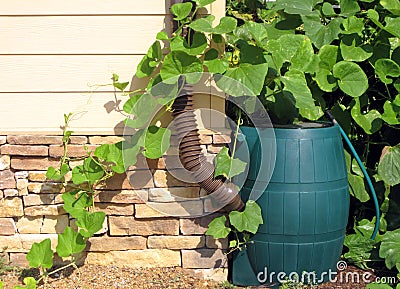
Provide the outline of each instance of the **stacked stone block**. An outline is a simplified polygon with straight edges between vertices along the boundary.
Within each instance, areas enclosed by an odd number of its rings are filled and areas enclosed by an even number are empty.
[[[193,214],[198,215],[213,210],[212,205],[197,198],[204,194],[196,184],[183,182],[175,178],[166,168],[165,159],[151,160],[140,158],[137,165],[131,168],[127,174],[113,176],[104,187],[99,187],[95,200],[97,209],[106,213],[106,219],[102,230],[90,239],[84,258],[85,263],[143,267],[168,267],[177,266],[193,270],[201,274],[206,278],[225,280],[227,276],[227,260],[224,252],[227,247],[227,240],[216,240],[204,234],[208,224],[218,213],[196,218],[186,218]],[[62,192],[59,185],[46,179],[46,171],[49,166],[57,166],[63,153],[62,136],[26,135],[0,136],[0,249],[11,263],[21,266],[27,266],[26,255],[32,244],[50,237],[54,250],[57,243],[57,234],[62,232],[67,225],[75,226],[75,222],[63,209]],[[86,155],[86,149],[92,150],[104,143],[115,143],[121,139],[116,136],[72,136],[68,151],[68,157],[80,157]],[[203,149],[212,157],[230,140],[225,136],[206,130],[201,135]],[[176,213],[168,216],[159,211]],[[78,165],[81,161],[71,162],[71,166]]]

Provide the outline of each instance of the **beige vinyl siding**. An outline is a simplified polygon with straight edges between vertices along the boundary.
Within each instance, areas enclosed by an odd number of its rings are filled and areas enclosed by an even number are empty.
[[[111,83],[112,73],[118,73],[122,81],[138,82],[134,75],[138,63],[155,38],[156,33],[162,30],[171,32],[172,18],[169,14],[170,1],[150,0],[143,1],[135,0],[87,0],[83,1],[73,0],[15,0],[3,2],[0,11],[0,134],[21,133],[47,133],[59,134],[63,113],[73,112],[79,114],[79,119],[72,123],[72,128],[76,133],[89,134],[122,134],[121,128],[116,126],[123,118],[118,112],[109,110],[111,102],[115,101],[112,86],[100,86]],[[198,101],[199,105],[224,110],[220,100],[213,100],[210,96]],[[224,9],[224,0],[218,0],[208,9],[222,16]]]
[[[109,15],[163,15],[169,13],[169,8],[171,4],[171,0],[83,0],[28,0],[14,0],[10,1],[3,1],[11,3],[2,3],[1,15],[15,15],[19,16],[24,15]]]

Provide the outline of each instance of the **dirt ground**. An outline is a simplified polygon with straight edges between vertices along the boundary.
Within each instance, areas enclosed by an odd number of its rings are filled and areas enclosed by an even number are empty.
[[[203,280],[198,276],[194,275],[191,271],[180,268],[164,268],[142,269],[112,266],[84,265],[77,270],[71,269],[64,270],[55,276],[49,277],[46,284],[42,284],[39,288],[44,289],[108,289],[116,288],[123,289],[206,289],[224,289],[244,288],[242,287],[236,287],[226,282],[221,283],[217,282]],[[351,266],[345,271],[339,272],[337,283],[327,283],[319,285],[309,286],[288,286],[286,288],[339,289],[364,289],[366,284],[362,282],[358,283],[350,282],[346,282],[346,273],[355,273],[360,276],[366,272]],[[4,289],[12,289],[16,285],[22,285],[23,278],[27,275],[32,276],[33,271],[25,271],[19,272],[10,272],[0,277],[5,283]],[[368,272],[369,280],[374,280],[374,276],[372,272]],[[264,286],[259,288],[269,288]],[[246,287],[249,288],[257,288],[255,287]]]

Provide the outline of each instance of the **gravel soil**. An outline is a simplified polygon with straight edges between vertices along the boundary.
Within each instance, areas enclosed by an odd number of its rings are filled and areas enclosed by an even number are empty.
[[[49,277],[46,284],[42,284],[37,288],[44,289],[96,289],[105,288],[110,289],[114,288],[129,289],[170,289],[174,288],[185,289],[225,289],[244,288],[242,287],[236,287],[226,282],[222,283],[205,280],[196,275],[192,271],[179,268],[162,268],[142,269],[112,266],[85,265],[76,270],[72,268],[61,271],[55,276]],[[290,286],[285,288],[340,289],[364,289],[366,284],[362,282],[358,283],[348,282],[345,279],[346,273],[357,273],[360,277],[366,272],[351,266],[344,271],[339,272],[338,277],[338,281],[334,283],[327,283],[311,286]],[[37,272],[30,270],[24,270],[22,273],[10,272],[0,277],[5,284],[4,289],[12,289],[16,285],[22,285],[23,278],[27,276],[37,275]],[[373,276],[368,279],[373,282],[374,278],[373,272],[368,272]],[[343,282],[340,282],[341,275]],[[264,286],[259,288],[269,288]],[[255,287],[246,287],[249,288],[257,288]]]

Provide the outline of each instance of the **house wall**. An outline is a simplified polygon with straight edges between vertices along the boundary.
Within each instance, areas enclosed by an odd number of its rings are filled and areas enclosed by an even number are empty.
[[[67,1],[57,0],[17,0],[3,2],[0,14],[0,134],[16,133],[61,134],[60,126],[63,122],[63,114],[71,112],[79,114],[79,118],[71,124],[75,133],[96,135],[122,134],[123,127],[121,123],[123,116],[112,108],[115,99],[111,82],[112,73],[117,73],[122,81],[131,81],[134,86],[141,82],[134,76],[137,65],[155,39],[156,33],[162,30],[172,32],[172,17],[169,11],[171,1],[180,2],[175,0],[133,0],[88,0],[84,1],[72,0]],[[223,111],[224,103],[217,99],[213,100],[209,96],[200,98],[198,105],[202,107],[211,107]],[[219,0],[207,9],[218,17],[224,14],[224,0]],[[118,95],[117,98],[127,99]]]
[[[111,86],[102,86],[111,83],[111,73],[118,73],[122,81],[139,82],[134,76],[136,66],[159,30],[171,31],[172,22],[169,13],[170,1],[152,0],[141,1],[135,0],[68,0],[15,0],[3,3],[0,12],[0,251],[4,251],[8,260],[14,264],[27,266],[26,255],[33,242],[38,242],[46,238],[51,238],[54,249],[57,241],[57,233],[61,233],[67,225],[74,225],[74,220],[63,210],[59,185],[46,180],[45,173],[48,166],[57,166],[62,152],[60,127],[63,123],[63,113],[76,112],[75,120],[71,123],[74,133],[70,144],[69,153],[72,158],[86,155],[85,148],[92,150],[103,143],[115,143],[124,130],[121,124],[123,116],[111,108],[116,100]],[[227,278],[227,263],[223,252],[227,245],[226,240],[216,241],[204,234],[208,224],[216,214],[198,218],[187,218],[190,212],[200,213],[214,211],[212,204],[197,198],[202,193],[199,187],[176,179],[166,170],[164,158],[157,160],[147,160],[142,158],[136,168],[127,175],[118,175],[111,179],[104,188],[99,188],[96,207],[108,214],[103,229],[91,239],[82,262],[98,264],[116,264],[143,267],[162,267],[179,266],[200,272],[207,278],[222,280]],[[212,157],[226,144],[227,137],[203,128],[201,136],[204,151]],[[196,100],[196,106],[224,111],[224,100],[207,94]],[[198,119],[200,127],[223,126],[223,117],[210,117],[207,113]],[[167,216],[153,209],[149,204],[158,204],[159,208],[173,208],[182,213],[182,217]],[[218,0],[207,10],[218,16],[224,13],[224,0]],[[173,195],[195,197],[194,201],[178,202]],[[117,94],[117,100],[126,98]],[[70,165],[79,165],[78,160]],[[142,168],[146,163],[150,169]]]

